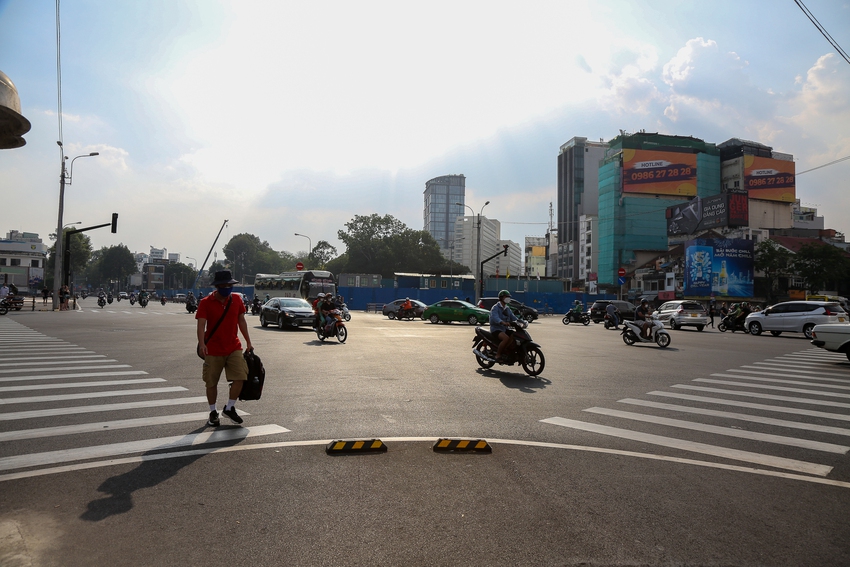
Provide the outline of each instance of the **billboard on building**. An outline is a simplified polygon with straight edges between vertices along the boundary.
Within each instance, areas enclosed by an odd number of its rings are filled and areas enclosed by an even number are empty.
[[[633,193],[659,194],[670,195],[693,196],[697,194],[696,178],[697,170],[697,154],[692,154],[644,150],[623,149],[623,191]]]
[[[742,239],[695,239],[687,242],[685,248],[685,263],[684,296],[750,297],[753,295],[753,273],[754,251],[753,241]]]
[[[795,203],[795,162],[748,155],[744,155],[744,185],[748,192],[750,198]]]
[[[705,198],[696,197],[689,202],[667,208],[666,213],[668,236],[690,234],[716,227],[735,226],[747,226],[749,217],[747,196],[742,194],[723,194]]]

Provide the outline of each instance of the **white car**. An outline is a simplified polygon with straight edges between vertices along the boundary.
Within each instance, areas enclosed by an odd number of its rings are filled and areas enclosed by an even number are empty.
[[[812,332],[812,344],[826,350],[834,352],[845,353],[849,361],[850,359],[850,324],[824,324],[815,326]]]
[[[840,306],[837,302],[811,301],[790,301],[774,305],[762,311],[749,314],[744,322],[746,327],[752,335],[759,335],[764,331],[770,331],[773,336],[778,336],[783,332],[790,332],[803,333],[807,338],[811,339],[812,330],[816,325],[832,323],[850,323],[850,317]]]
[[[698,331],[702,331],[703,329],[710,321],[708,314],[702,304],[695,301],[681,300],[674,300],[662,304],[655,312],[661,322],[669,325],[671,329],[675,330],[685,326],[691,326],[696,327]]]

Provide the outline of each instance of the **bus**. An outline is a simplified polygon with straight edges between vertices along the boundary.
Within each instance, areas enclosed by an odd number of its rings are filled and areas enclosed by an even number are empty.
[[[333,275],[330,271],[314,270],[305,270],[293,272],[286,272],[279,274],[255,274],[255,297],[267,298],[280,297],[295,297],[304,299],[311,303],[320,293],[336,295],[336,288]]]

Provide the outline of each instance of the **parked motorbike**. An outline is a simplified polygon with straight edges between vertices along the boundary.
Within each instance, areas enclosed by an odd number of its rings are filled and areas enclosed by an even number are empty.
[[[540,345],[534,342],[527,331],[528,323],[524,321],[518,321],[511,324],[516,329],[512,335],[513,342],[512,347],[503,353],[503,360],[498,364],[511,366],[519,363],[527,374],[531,376],[537,376],[543,371],[545,364],[545,358],[542,352]],[[500,340],[497,336],[480,326],[475,328],[475,335],[473,339],[473,352],[479,365],[486,369],[492,368],[497,363],[496,354]]]
[[[732,332],[741,331],[745,333],[749,333],[749,329],[745,325],[745,317],[741,317],[734,323],[731,315],[728,315],[723,318],[717,327],[719,331],[724,332],[728,330]]]
[[[337,309],[334,309],[328,312],[328,323],[315,330],[320,341],[323,341],[327,338],[335,337],[340,343],[344,343],[347,338],[347,330],[343,321],[341,311]]]
[[[578,313],[571,311],[566,314],[562,320],[563,325],[569,325],[571,322],[580,323],[586,326],[590,323],[590,319],[589,315],[585,312]]]
[[[103,296],[99,296],[97,302],[99,307],[102,308],[106,305],[106,298]]]
[[[671,335],[665,330],[662,322],[653,316],[651,320],[652,325],[650,329],[650,338],[643,338],[641,334],[641,328],[638,321],[623,321],[622,339],[628,345],[632,345],[637,342],[646,343],[650,343],[655,342],[660,348],[666,348],[671,343]]]

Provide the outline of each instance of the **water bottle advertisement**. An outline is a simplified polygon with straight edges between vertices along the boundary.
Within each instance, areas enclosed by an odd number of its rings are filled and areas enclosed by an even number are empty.
[[[742,239],[695,239],[687,242],[685,248],[684,296],[753,297],[753,276],[754,248],[753,241]]]

